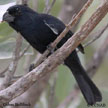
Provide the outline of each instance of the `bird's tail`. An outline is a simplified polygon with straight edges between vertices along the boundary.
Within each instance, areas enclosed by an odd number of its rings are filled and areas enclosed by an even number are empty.
[[[92,105],[96,103],[96,102],[100,102],[102,99],[101,93],[100,92],[96,86],[88,76],[82,66],[77,55],[75,51],[73,52],[72,53],[69,57],[67,57],[65,61],[65,65],[67,65],[69,67],[73,74],[81,90],[84,97],[88,104],[88,105]],[[74,58],[73,56],[74,54]]]

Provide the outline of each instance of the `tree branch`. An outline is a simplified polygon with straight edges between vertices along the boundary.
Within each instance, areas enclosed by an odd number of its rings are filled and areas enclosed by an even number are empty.
[[[96,52],[89,63],[88,63],[87,67],[87,71],[90,77],[92,77],[94,75],[101,64],[102,63],[105,56],[108,51],[108,35],[107,37],[101,46]]]
[[[24,56],[24,55],[30,47],[32,45],[28,45],[21,53],[20,51],[19,59]]]
[[[83,45],[84,48],[90,45],[102,36],[102,35],[106,30],[107,28],[108,30],[108,24],[106,25],[99,30],[94,33],[91,35],[89,36],[94,38],[92,39]],[[79,52],[79,49],[77,49],[77,52]]]
[[[60,19],[66,24],[68,24],[70,21],[73,15],[78,13],[83,6],[88,0],[80,0],[82,1],[76,0],[64,0],[64,4],[63,2],[62,8],[59,15],[59,19]],[[75,32],[76,27],[78,24],[80,20],[80,18],[75,25],[74,24],[74,28],[73,26],[71,30],[74,32]]]
[[[49,14],[56,1],[57,0],[53,0],[51,4],[50,5],[49,0],[45,0],[45,6],[44,13]]]
[[[97,70],[101,64],[102,64],[103,60],[108,52],[108,35],[107,37],[103,43],[97,51],[96,50],[92,58],[89,62],[89,65],[87,65],[87,72],[91,78],[92,77],[93,77],[97,71]],[[67,96],[63,102],[61,102],[61,104],[56,108],[65,108],[68,104],[69,106],[70,102],[74,101],[72,100],[79,96],[80,90],[78,86],[77,88],[76,84],[74,90],[72,90],[72,92]],[[77,94],[77,95],[74,94],[78,93]]]
[[[47,79],[49,79],[49,76],[46,77],[40,81],[34,84],[25,92],[20,96],[19,96],[10,102],[10,104],[21,103],[30,104],[29,108],[33,108],[36,102],[38,101],[41,94],[44,89],[46,88],[48,81]],[[16,106],[9,106],[6,108],[16,108]],[[19,108],[27,108],[27,106],[19,106]]]
[[[80,11],[74,18],[74,19],[70,21],[70,22],[66,27],[64,30],[57,38],[51,45],[52,49],[54,49],[58,43],[62,40],[63,36],[64,38],[65,36],[68,32],[77,22],[87,9],[93,1],[94,0],[88,0],[88,1],[83,7]],[[39,62],[35,64],[34,63],[34,67],[36,67],[45,60],[48,55],[50,52],[49,50],[46,50],[42,56],[38,59]]]
[[[53,0],[49,7],[48,8],[45,13],[49,14],[56,1],[57,0]]]
[[[56,98],[55,100],[56,94],[55,92],[56,90],[55,91],[56,87],[57,75],[57,69],[56,71],[55,69],[56,73],[53,74],[53,79],[52,77],[51,82],[49,86],[51,87],[49,87],[48,98],[48,108],[55,108],[55,105],[56,101],[55,103]]]
[[[108,1],[105,0],[103,3],[94,13],[89,19],[81,28],[81,29],[72,36],[61,48],[56,51],[50,56],[42,63],[35,69],[33,70],[29,73],[21,78],[16,82],[8,88],[7,88],[4,90],[0,91],[0,106],[2,106],[4,105],[2,104],[10,101],[16,97],[20,95],[29,88],[37,81],[39,81],[47,75],[60,64],[61,64],[68,55],[83,41],[88,35],[96,26],[103,18],[107,13],[108,11]]]
[[[13,58],[11,59],[13,59],[9,66],[6,74],[3,80],[3,84],[2,82],[0,86],[0,90],[1,90],[7,87],[8,87],[9,84],[13,77],[16,70],[19,59],[18,60],[20,52],[22,44],[22,38],[19,34],[19,36],[17,36],[16,42],[16,46],[15,50],[13,54]]]
[[[9,66],[8,66],[1,72],[0,73],[0,77],[4,76],[4,75],[8,70]]]
[[[104,32],[108,27],[108,24],[103,27],[101,28],[103,29],[99,30],[97,33],[96,32],[94,37],[93,35],[93,39],[89,41],[85,44],[84,43],[83,47],[87,47],[88,46],[94,42],[101,37]]]

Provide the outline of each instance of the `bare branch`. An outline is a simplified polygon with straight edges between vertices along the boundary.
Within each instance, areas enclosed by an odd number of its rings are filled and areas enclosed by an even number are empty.
[[[53,0],[51,4],[50,5],[49,0],[45,0],[45,6],[44,13],[49,14],[56,1],[57,0]]]
[[[30,47],[30,45],[28,45],[21,53],[20,51],[19,59],[24,56],[24,55]]]
[[[91,76],[92,77],[94,75],[101,64],[102,63],[105,56],[108,51],[108,35],[107,37],[101,46],[96,52],[89,63],[88,63],[87,67],[87,71],[90,77]]]
[[[19,59],[18,60],[20,52],[22,44],[22,38],[19,34],[19,36],[17,36],[16,42],[16,46],[15,50],[13,54],[13,58],[11,59],[13,59],[9,66],[9,67],[4,79],[3,78],[3,82],[0,86],[0,90],[1,90],[7,87],[11,80],[14,75],[14,74],[16,70]]]
[[[11,59],[13,59],[9,66],[6,74],[4,79],[3,80],[3,84],[2,82],[0,86],[0,90],[1,90],[7,87],[8,87],[9,83],[11,82],[12,78],[13,77],[16,70],[19,59],[19,56],[22,44],[22,38],[19,34],[19,36],[17,36],[16,42],[16,46],[15,50],[13,54],[13,58]],[[21,0],[21,1],[17,0],[17,2],[21,2],[22,1],[22,4],[27,4],[27,1],[29,0]],[[4,72],[5,72],[5,71],[4,70]]]
[[[46,87],[48,82],[49,76],[46,77],[40,81],[35,83],[36,84],[34,84],[25,92],[20,96],[11,101],[10,104],[21,103],[30,104],[29,108],[33,108],[37,101],[38,101],[41,94]],[[6,108],[14,108],[17,106],[9,106]],[[20,106],[20,108],[27,108],[27,106]]]
[[[101,30],[96,31],[96,32],[89,36],[92,37],[94,38],[92,39],[83,45],[83,47],[86,47],[90,45],[102,36],[102,35],[108,28],[108,24],[106,25],[105,26],[101,28]],[[77,49],[77,52],[79,52],[79,49]]]
[[[0,105],[2,108],[3,103],[9,102],[10,101],[23,93],[29,88],[37,81],[39,81],[47,75],[53,70],[60,64],[62,63],[67,56],[69,56],[70,53],[85,39],[88,35],[96,26],[104,17],[107,14],[108,10],[108,1],[104,1],[103,3],[94,13],[89,19],[81,28],[81,29],[72,36],[61,48],[56,51],[51,55],[42,63],[36,68],[29,73],[24,76],[21,78],[19,80],[9,87],[7,89],[0,91]]]
[[[45,5],[44,14],[49,6],[49,0],[45,0]]]
[[[27,51],[30,47],[30,45],[28,45],[22,52],[21,51],[18,59],[22,59],[20,58],[23,57],[23,56]],[[8,71],[9,67],[9,66],[1,72],[0,73],[0,77],[3,77],[6,72]]]
[[[89,65],[87,65],[87,72],[91,78],[92,77],[93,77],[97,71],[97,70],[101,64],[102,64],[103,60],[108,52],[108,35],[107,37],[103,43],[100,47],[94,54],[94,55],[90,61],[89,60]],[[69,106],[70,102],[74,101],[72,100],[79,96],[80,91],[78,86],[76,84],[74,90],[72,90],[72,94],[74,95],[69,94],[66,98],[57,108],[65,108],[68,104]],[[77,94],[77,95],[74,94],[78,93]]]
[[[62,33],[61,32],[60,36],[58,36],[56,40],[53,42],[51,46],[52,46],[54,49],[59,42],[60,42],[63,37],[65,37],[66,33],[68,33],[68,32],[77,22],[84,13],[88,8],[93,1],[94,0],[88,0],[88,1],[83,7],[80,11],[74,18],[71,22],[70,20],[70,22],[66,27]]]
[[[65,38],[66,33],[68,33],[68,32],[74,25],[74,24],[78,23],[77,22],[87,9],[89,7],[93,0],[88,0],[88,1],[81,10],[74,18],[74,19],[70,21],[70,22],[66,27],[64,30],[57,38],[51,45],[52,48],[55,48],[57,44],[61,41],[64,36]],[[44,54],[39,58],[39,60],[38,65],[36,62],[35,67],[37,66],[42,62],[43,62],[50,52],[49,50],[46,50]]]
[[[30,108],[33,108],[34,104],[37,104],[35,103],[39,101],[38,100],[41,94],[44,90],[47,85],[47,84],[49,80],[50,76],[46,76],[42,81],[37,82],[32,86],[25,92],[21,95],[11,101],[9,104],[22,103],[22,102],[25,103],[30,103],[31,107],[30,105]],[[12,81],[11,84],[12,84],[18,80],[19,78],[19,76],[15,76]],[[40,54],[37,54],[35,61],[35,63],[38,62],[38,58]],[[25,70],[26,75],[28,72],[28,66],[24,66],[26,67]],[[6,108],[15,108],[15,106],[9,106]],[[28,106],[19,106],[25,108]],[[29,62],[28,61],[26,65],[28,65]],[[29,59],[28,57],[27,59]],[[28,99],[29,97],[29,101]]]
[[[62,6],[62,8],[59,14],[59,19],[60,19],[66,24],[68,24],[70,21],[73,15],[78,13],[83,6],[88,0],[80,0],[82,1],[76,0],[63,0],[64,2]],[[76,28],[76,23],[72,29],[72,31],[74,31],[73,28]],[[78,20],[78,22],[79,22],[79,21]]]
[[[48,100],[48,108],[55,108],[55,102],[56,104],[55,99],[56,101],[55,96],[56,96],[55,93],[56,85],[57,77],[57,73],[54,73],[53,78],[51,80],[50,86],[49,90],[50,88],[48,96],[49,97]],[[58,71],[56,70],[55,70],[56,72]]]
[[[37,11],[38,5],[38,0],[32,0],[33,10]]]
[[[108,27],[108,24],[103,27],[102,28],[100,32],[98,30],[97,34],[96,32],[94,37],[93,35],[94,38],[85,44],[84,43],[83,47],[87,47],[88,46],[94,42],[102,36],[102,35]]]
[[[49,14],[56,1],[57,0],[53,0],[49,7],[48,8],[45,13]]]
[[[1,72],[0,73],[0,77],[2,77],[8,70],[9,66],[7,67]]]

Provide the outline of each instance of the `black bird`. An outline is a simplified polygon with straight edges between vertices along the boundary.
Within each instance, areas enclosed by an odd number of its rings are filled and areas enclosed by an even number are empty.
[[[40,14],[34,11],[27,6],[23,5],[16,5],[7,9],[7,11],[3,16],[3,21],[9,22],[8,23],[9,25],[18,32],[30,43],[32,47],[41,53],[45,53],[44,52],[50,44],[50,43],[54,41],[60,33],[64,30],[65,26],[60,20],[50,15],[44,14]],[[85,71],[81,64],[77,54],[75,49],[64,61],[64,64],[69,67],[73,74],[81,90],[88,105],[92,105],[96,103],[96,102],[100,102],[102,99],[101,93],[100,92],[96,86],[88,76]],[[59,43],[56,48],[60,48],[73,34],[70,30],[66,35]],[[81,44],[77,47],[83,52],[83,48]]]

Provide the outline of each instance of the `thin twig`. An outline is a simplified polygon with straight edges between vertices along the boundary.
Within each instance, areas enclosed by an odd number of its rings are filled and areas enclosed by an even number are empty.
[[[68,57],[71,52],[83,41],[96,26],[105,16],[108,12],[108,1],[104,1],[104,3],[100,6],[99,7],[92,15],[86,23],[67,41],[61,48],[56,51],[51,55],[42,63],[36,68],[29,73],[24,76],[21,78],[19,80],[9,87],[7,89],[0,91],[0,105],[1,107],[4,105],[2,104],[10,101],[23,93],[29,88],[37,81],[39,81],[47,75],[51,73],[51,71],[55,69],[58,65],[62,63],[66,57]],[[107,43],[108,45],[108,42]]]
[[[38,0],[32,0],[32,4],[33,10],[37,11],[38,7]]]
[[[56,1],[57,0],[53,0],[51,4],[50,5],[49,0],[45,0],[45,8],[43,12],[44,13],[49,14]]]
[[[98,69],[102,62],[105,56],[108,51],[108,35],[105,40],[101,46],[96,52],[89,63],[88,63],[87,67],[87,71],[90,77],[91,76],[92,77],[96,72],[97,68]]]
[[[103,43],[100,47],[94,54],[94,55],[91,60],[90,60],[88,64],[90,64],[86,66],[87,70],[87,74],[88,73],[90,77],[92,77],[96,74],[97,70],[101,64],[102,64],[103,60],[108,52],[108,35],[107,37]],[[80,95],[79,94],[80,92],[78,91],[80,91],[78,86],[76,84],[74,90],[72,90],[72,93],[73,95],[69,94],[63,102],[61,102],[61,104],[56,108],[65,108],[68,104],[69,106],[70,102],[72,102],[74,98],[75,98]],[[77,92],[77,95],[75,95],[76,94]]]
[[[49,6],[49,0],[45,0],[45,7],[43,13],[47,13],[46,12]]]
[[[0,86],[0,90],[1,90],[7,87],[11,80],[16,70],[19,59],[19,56],[22,44],[22,38],[19,34],[19,36],[17,36],[16,43],[16,47],[14,52],[13,55],[12,59],[13,59],[9,66],[9,67],[4,79],[3,78],[3,82]]]
[[[24,56],[24,55],[28,50],[30,47],[30,45],[28,45],[21,53],[20,51],[19,59]]]
[[[55,99],[56,101],[55,96],[56,96],[55,93],[56,86],[57,76],[57,70],[55,70],[56,72],[55,74],[54,72],[53,79],[51,79],[51,82],[49,86],[50,86],[49,94],[47,95],[49,95],[48,98],[49,96],[48,101],[48,108],[55,108],[55,102],[56,104]]]
[[[20,58],[23,57],[23,56],[27,51],[30,47],[30,45],[28,45],[22,52],[21,51],[18,59],[22,59]],[[8,71],[9,67],[9,66],[1,72],[0,73],[0,77],[1,77]]]
[[[94,42],[101,37],[104,32],[105,32],[108,27],[108,24],[103,27],[102,28],[100,32],[99,31],[96,33],[94,34],[96,34],[93,39],[84,44],[83,47],[87,47],[88,46]]]
[[[64,36],[65,38],[66,33],[74,26],[84,13],[93,1],[94,0],[88,0],[88,1],[83,7],[79,13],[75,16],[73,20],[71,20],[69,24],[68,24],[64,30],[57,38],[51,45],[52,48],[55,48],[57,44],[61,41]],[[46,50],[43,55],[39,58],[39,62],[33,65],[36,67],[45,60],[48,55],[50,52],[49,50]]]
[[[69,31],[77,22],[85,12],[93,1],[94,0],[88,0],[88,1],[83,7],[80,11],[74,18],[74,19],[71,20],[64,30],[60,35],[61,36],[58,36],[56,40],[51,44],[52,48],[55,48],[57,44],[61,41],[64,36],[65,38],[65,36]]]
[[[0,73],[0,77],[2,77],[8,70],[9,66],[7,67],[1,72]]]
[[[38,60],[37,57],[34,63],[34,67],[37,67],[40,63],[44,61],[49,53],[50,53],[48,49],[44,54],[41,55],[43,56],[38,57]],[[49,0],[45,0],[45,8],[43,12],[44,13],[49,14],[49,13],[54,5],[56,1],[57,0],[53,0],[50,6],[49,5]],[[38,62],[37,63],[37,61],[38,61]]]
[[[93,33],[93,35],[89,37],[93,37],[93,39],[92,39],[83,45],[84,48],[90,45],[101,37],[104,32],[108,29],[108,24],[106,25],[105,26],[101,28],[101,30],[95,32],[97,33]],[[79,49],[77,49],[77,52],[79,52]]]
[[[49,14],[56,1],[57,0],[53,0],[52,2],[48,7],[45,13]]]
[[[40,97],[42,93],[45,89],[47,87],[48,81],[48,80],[50,76],[48,76],[46,77],[40,81],[38,82],[37,82],[30,87],[30,89],[29,89],[20,96],[11,101],[9,104],[21,103],[25,103],[25,104],[29,103],[31,105],[29,106],[20,106],[20,108],[29,108],[27,107],[31,108],[35,108],[34,107],[36,103],[37,102],[38,102]],[[16,108],[16,106],[9,106],[6,108]],[[12,83],[15,81],[14,79]]]

